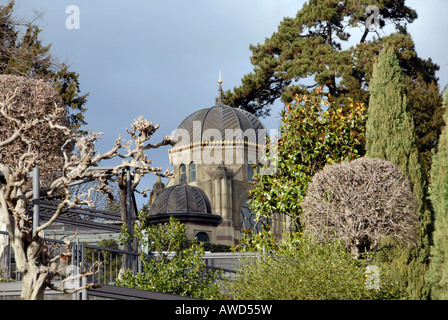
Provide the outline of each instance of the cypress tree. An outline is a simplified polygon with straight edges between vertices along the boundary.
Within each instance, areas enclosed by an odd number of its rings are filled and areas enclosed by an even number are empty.
[[[431,175],[432,176],[430,197],[434,210],[434,224],[433,245],[431,248],[431,253],[430,266],[428,276],[428,280],[431,286],[431,298],[448,300],[448,131],[446,127],[441,134],[437,153],[433,157],[433,163]],[[445,124],[448,123],[448,92],[446,92],[445,99],[445,117],[444,115]]]
[[[410,179],[414,193],[418,202],[417,212],[419,217],[418,244],[410,248],[396,246],[386,254],[391,269],[399,271],[402,285],[406,286],[410,299],[427,299],[429,295],[429,287],[424,278],[428,268],[429,248],[432,225],[431,220],[432,215],[430,206],[426,196],[427,188],[427,178],[418,147],[418,141],[407,97],[406,81],[395,52],[390,47],[386,47],[379,55],[373,70],[372,79],[370,85],[370,97],[368,113],[368,120],[366,126],[366,157],[384,159],[393,162]]]

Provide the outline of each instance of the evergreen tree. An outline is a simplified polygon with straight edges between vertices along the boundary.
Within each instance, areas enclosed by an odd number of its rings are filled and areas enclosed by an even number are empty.
[[[252,52],[251,61],[255,70],[243,77],[241,85],[223,94],[226,103],[235,107],[240,107],[259,116],[269,115],[272,104],[280,98],[284,104],[293,101],[296,94],[311,94],[315,88],[323,87],[323,94],[332,96],[337,106],[345,108],[350,106],[349,98],[365,104],[368,108],[369,98],[368,88],[372,73],[374,60],[385,43],[395,48],[408,85],[414,89],[409,100],[410,108],[417,130],[420,151],[425,155],[425,167],[429,170],[431,158],[431,149],[437,145],[442,119],[439,111],[442,101],[435,74],[439,67],[430,60],[424,60],[417,55],[412,37],[406,32],[406,26],[417,18],[417,12],[405,5],[405,1],[387,0],[308,0],[293,18],[287,17],[280,23],[277,31],[270,38],[266,38],[264,43],[250,46]],[[365,23],[372,15],[366,11],[368,5],[376,5],[379,9],[379,30],[386,26],[395,26],[396,32],[381,38],[374,38],[375,32],[370,32]],[[358,39],[354,39],[350,32],[363,28],[366,32]]]
[[[431,299],[448,300],[448,129],[445,127],[440,138],[438,152],[433,157],[431,189],[430,198],[434,208],[434,224],[433,245],[431,248],[431,254],[430,267],[428,275],[428,280],[431,285]],[[448,92],[446,92],[445,99],[445,123],[448,123]]]
[[[83,106],[86,103],[88,94],[81,95],[78,74],[69,70],[67,66],[63,63],[58,63],[56,58],[50,52],[51,45],[44,46],[40,38],[41,29],[36,25],[29,21],[21,22],[17,21],[13,16],[15,1],[11,0],[7,5],[0,6],[0,74],[24,76],[30,78],[35,78],[44,79],[50,82],[54,88],[58,91],[66,107],[71,128],[77,130],[82,125],[86,124],[83,113],[87,110]]]
[[[390,262],[397,267],[405,265],[404,271],[402,270],[409,294],[412,299],[423,299],[428,298],[429,288],[424,280],[429,254],[430,236],[432,231],[431,210],[426,194],[427,190],[426,186],[427,178],[418,148],[418,142],[409,108],[407,93],[406,82],[396,54],[391,48],[386,47],[380,54],[373,70],[372,79],[370,83],[370,102],[366,127],[366,157],[383,159],[388,160],[395,164],[409,179],[418,202],[418,212],[420,224],[419,233],[419,240],[416,247],[408,249],[396,249],[391,254],[396,256]]]

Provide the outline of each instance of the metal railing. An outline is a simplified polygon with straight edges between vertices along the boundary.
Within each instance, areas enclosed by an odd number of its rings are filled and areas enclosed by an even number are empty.
[[[139,253],[124,250],[100,247],[92,245],[80,243],[78,241],[70,243],[71,256],[64,256],[60,259],[58,268],[61,272],[61,276],[54,280],[62,280],[75,272],[87,270],[96,266],[96,273],[90,276],[88,280],[95,283],[111,284],[118,276],[120,269],[129,267],[136,272],[142,272],[142,265]],[[17,271],[16,263],[14,257],[14,253],[11,246],[8,233],[0,230],[0,279],[21,281],[20,275]],[[64,252],[66,249],[63,245],[65,241],[54,239],[45,239],[46,245],[51,254],[50,259]],[[123,266],[123,257],[126,257],[129,265]]]
[[[141,256],[149,258],[153,257],[157,254],[147,254],[111,248],[106,248],[88,244],[80,243],[79,240],[70,243],[71,256],[64,256],[60,259],[58,267],[62,274],[53,280],[59,284],[70,277],[75,278],[81,272],[94,268],[96,272],[76,282],[71,282],[65,283],[74,287],[80,286],[84,283],[95,283],[109,285],[115,285],[115,281],[119,276],[121,270],[126,269],[130,269],[137,273],[144,273]],[[222,271],[222,275],[231,277],[238,266],[238,262],[243,256],[251,258],[254,254],[220,253],[216,253],[206,252],[203,258],[206,264],[208,270],[218,270]],[[14,258],[14,253],[9,242],[9,236],[7,232],[0,231],[0,246],[3,242],[3,254],[0,258],[0,279],[13,280],[20,281],[20,274],[17,270]],[[54,239],[44,239],[52,257],[59,255],[66,249],[63,245],[65,241]],[[84,293],[82,292],[76,295],[76,299],[82,299]]]

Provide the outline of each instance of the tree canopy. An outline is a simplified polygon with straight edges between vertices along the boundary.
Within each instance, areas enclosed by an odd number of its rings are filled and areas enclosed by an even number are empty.
[[[413,120],[410,111],[410,101],[407,95],[409,89],[406,85],[406,81],[397,57],[393,49],[386,47],[380,54],[375,64],[370,89],[370,103],[366,128],[366,157],[384,159],[392,162],[409,178],[413,192],[417,200],[418,228],[418,245],[410,249],[396,249],[389,255],[389,260],[395,270],[399,270],[404,277],[403,280],[412,299],[424,299],[429,297],[429,288],[424,278],[428,265],[429,250],[431,242],[431,236],[433,225],[433,214],[431,205],[427,198],[427,174],[418,148],[419,144]]]
[[[407,33],[407,25],[417,18],[416,11],[405,5],[405,1],[387,0],[382,1],[360,0],[337,1],[333,0],[310,0],[305,3],[295,17],[286,17],[280,24],[277,31],[270,38],[266,38],[264,43],[250,46],[253,71],[243,77],[241,85],[224,93],[224,102],[235,107],[240,107],[259,116],[269,115],[272,104],[280,99],[284,104],[293,101],[296,94],[312,93],[315,88],[322,87],[324,95],[333,97],[338,107],[349,107],[351,99],[369,105],[369,85],[372,75],[374,60],[385,43],[394,48],[398,55],[400,65],[404,72],[408,87],[413,89],[410,98],[410,109],[416,125],[421,150],[424,156],[426,169],[430,167],[431,149],[436,146],[440,134],[442,97],[439,91],[438,80],[434,73],[440,68],[430,59],[422,59],[417,55],[412,37]],[[373,30],[366,25],[366,20],[371,19],[372,13],[367,9],[369,5],[377,6],[379,10],[377,29]],[[386,26],[392,26],[396,32],[381,37]],[[358,29],[365,31],[359,39],[354,39],[354,35]]]
[[[308,185],[315,173],[319,171],[327,164],[354,159],[364,155],[364,130],[366,118],[366,111],[364,105],[357,103],[353,103],[347,112],[341,108],[335,109],[332,100],[326,100],[320,95],[320,90],[316,90],[316,96],[305,95],[296,97],[294,103],[288,104],[282,114],[282,124],[280,128],[281,136],[278,143],[278,170],[272,175],[264,175],[257,172],[254,177],[256,184],[250,192],[251,197],[250,205],[258,216],[262,215],[269,216],[275,213],[287,214],[294,219],[298,218],[302,211],[301,202],[305,196]]]
[[[66,140],[62,132],[57,131],[51,128],[48,115],[55,114],[53,121],[59,125],[67,125],[66,113],[63,102],[57,91],[47,82],[43,80],[28,79],[24,77],[9,75],[0,75],[0,151],[0,163],[12,167],[20,162],[26,152],[36,151],[36,162],[40,168],[43,185],[50,183],[64,163],[62,149]],[[27,124],[20,125],[20,120]]]

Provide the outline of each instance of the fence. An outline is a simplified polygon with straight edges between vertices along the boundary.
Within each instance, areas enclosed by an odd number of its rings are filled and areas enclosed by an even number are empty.
[[[94,245],[82,244],[78,241],[70,243],[70,247],[71,255],[63,256],[60,258],[58,268],[61,274],[53,280],[56,283],[64,283],[64,288],[73,289],[82,285],[82,283],[90,283],[113,284],[119,273],[121,268],[129,268],[137,272],[142,272],[142,265],[139,253],[123,250],[99,247]],[[16,262],[8,234],[0,230],[0,278],[9,281],[21,281],[20,274],[17,270]],[[44,239],[51,258],[55,257],[67,250],[64,241],[55,239]],[[78,279],[79,274],[92,268],[96,271],[86,278]],[[80,298],[86,292],[80,292]]]
[[[129,266],[136,272],[141,272],[142,266],[139,253],[130,251],[102,247],[86,244],[82,244],[78,241],[70,243],[71,256],[63,256],[60,260],[60,270],[64,269],[69,266],[75,266],[81,269],[88,269],[94,266],[95,262],[102,264],[97,274],[93,275],[91,281],[96,282],[107,283],[107,279],[116,278],[121,267],[123,256],[127,257]],[[17,273],[14,255],[7,232],[0,231],[0,245],[3,245],[0,254],[0,278],[11,280],[20,280],[20,275]],[[65,242],[61,240],[44,238],[52,259],[66,250],[64,246]]]
[[[67,256],[60,259],[59,270],[61,270],[61,275],[53,281],[57,284],[64,283],[65,287],[70,288],[75,288],[85,283],[98,283],[104,285],[102,289],[94,290],[85,290],[73,295],[73,299],[87,299],[87,296],[95,296],[111,298],[115,295],[117,299],[127,299],[133,297],[140,299],[156,299],[163,296],[166,299],[174,299],[173,295],[166,295],[155,293],[141,293],[137,296],[134,295],[136,291],[114,288],[115,280],[119,275],[121,268],[129,268],[139,273],[143,272],[143,264],[139,253],[124,250],[100,247],[95,245],[83,244],[78,241],[70,243],[71,256]],[[249,257],[255,257],[253,254],[219,253],[206,252],[203,258],[206,264],[208,270],[221,270],[224,277],[230,277],[234,274],[242,255]],[[14,281],[20,281],[20,275],[17,271],[13,251],[9,243],[9,238],[6,232],[0,231],[0,245],[3,240],[3,255],[0,254],[0,278]],[[66,250],[63,240],[49,239],[45,239],[48,248],[53,258]],[[85,278],[79,280],[77,276],[80,272],[91,269],[95,267],[97,272]],[[8,285],[15,288],[11,292],[17,293],[17,285]],[[5,294],[5,291],[0,288],[0,295]],[[152,255],[143,255],[149,258]]]
[[[60,276],[53,280],[55,284],[59,283],[74,288],[85,283],[99,283],[106,285],[102,291],[106,297],[114,294],[123,297],[133,296],[130,292],[125,293],[120,289],[112,288],[121,270],[130,269],[136,272],[143,272],[143,264],[139,253],[130,251],[102,247],[80,243],[79,240],[70,244],[71,255],[61,256],[59,263]],[[119,233],[122,225],[121,216],[117,213],[79,207],[64,210],[58,218],[52,225],[53,236],[58,236],[57,230],[61,230],[59,236],[66,236],[70,234],[77,234],[77,229],[82,228],[87,235],[87,230],[99,231],[111,234]],[[8,233],[0,230],[0,279],[11,281],[7,287],[0,281],[0,286],[12,288],[9,292],[17,293],[19,289],[20,273],[18,273]],[[41,220],[49,220],[56,209],[57,204],[43,201],[39,198],[39,171],[36,167],[33,173],[33,203],[29,205],[33,213],[33,229],[39,225]],[[217,254],[207,253],[204,258],[208,269],[219,269],[227,276],[231,276],[235,267],[231,254]],[[45,239],[48,250],[53,258],[67,250],[62,240],[54,239]],[[132,219],[132,209],[136,210],[135,197],[128,191],[127,198],[128,205],[127,220]],[[79,280],[78,275],[94,267],[96,272]],[[87,290],[74,295],[74,299],[87,299]],[[98,167],[91,170],[111,171],[110,167]],[[128,187],[131,183],[130,171],[127,171]],[[140,296],[146,300],[149,296],[145,293]],[[154,294],[150,297],[161,297]],[[0,288],[0,297],[2,294],[2,288]],[[90,294],[95,294],[93,290]]]

